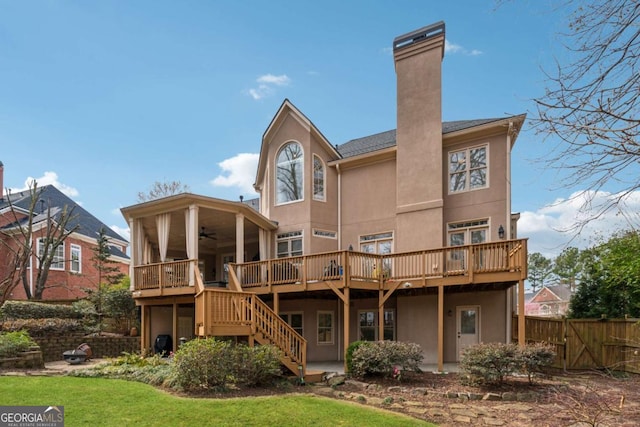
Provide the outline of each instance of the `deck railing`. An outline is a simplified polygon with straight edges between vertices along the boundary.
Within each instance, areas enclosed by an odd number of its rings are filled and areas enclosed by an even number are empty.
[[[437,278],[460,277],[460,281],[473,282],[473,276],[479,274],[509,272],[518,272],[520,277],[525,278],[527,273],[527,259],[526,240],[511,240],[437,249],[379,255],[354,251],[340,251],[259,261],[232,265],[232,270],[230,276],[234,277],[234,283],[240,283],[243,290],[249,291],[293,284],[308,284],[327,281],[342,282],[347,286],[354,282],[382,283],[386,281],[426,281]],[[196,277],[197,265],[196,259],[138,266],[134,267],[134,291],[142,291],[171,289],[175,292],[182,288],[191,287],[197,277],[190,281],[190,270]]]
[[[142,265],[134,267],[134,291],[141,291],[154,289],[190,287],[190,265],[194,263],[194,272],[197,265],[194,260],[185,260],[181,261],[177,261]]]
[[[526,239],[505,241],[418,251],[380,255],[353,251],[342,251],[266,260],[232,265],[243,289],[261,288],[296,283],[311,283],[321,281],[337,281],[350,280],[374,282],[408,280],[424,280],[441,277],[462,276],[471,276],[475,274],[509,272],[520,272],[522,277],[526,277],[527,264]]]
[[[203,309],[197,313],[196,325],[203,325],[201,336],[216,335],[229,331],[229,335],[236,334],[238,330],[246,329],[248,335],[260,340],[268,342],[278,347],[286,360],[292,362],[292,370],[297,373],[297,366],[306,366],[306,340],[299,334],[258,297],[251,293],[206,288],[196,296],[196,306]],[[221,331],[216,334],[212,331]]]

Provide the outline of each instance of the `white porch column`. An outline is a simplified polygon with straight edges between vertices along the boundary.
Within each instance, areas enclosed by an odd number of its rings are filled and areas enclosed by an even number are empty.
[[[261,261],[264,260],[268,259],[268,255],[266,249],[266,232],[263,228],[259,228],[259,256]]]
[[[135,220],[129,217],[130,236],[131,234],[133,241],[131,248],[131,260],[129,268],[130,285],[130,289],[132,292],[135,288],[135,282],[134,267],[140,264],[142,249],[143,242],[139,240],[140,229],[139,220]]]
[[[244,257],[244,239],[245,241],[244,234],[244,215],[240,213],[236,213],[236,263],[241,263],[245,262]]]
[[[245,259],[244,258],[244,220],[244,215],[240,213],[236,213],[236,263],[244,263]],[[236,272],[238,280],[242,283],[242,272],[237,268]]]
[[[198,250],[198,217],[199,209],[197,205],[192,204],[185,211],[185,241],[187,256],[188,260],[196,260],[189,263],[189,286],[194,286],[195,272],[196,263],[199,257]]]

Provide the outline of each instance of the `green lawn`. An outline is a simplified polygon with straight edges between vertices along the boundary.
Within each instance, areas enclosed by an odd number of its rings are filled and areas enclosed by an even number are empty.
[[[66,427],[85,426],[208,426],[350,426],[429,426],[425,422],[352,403],[310,395],[284,396],[235,399],[202,399],[177,397],[141,383],[119,380],[95,378],[57,377],[0,377],[0,405],[39,405],[64,406]]]

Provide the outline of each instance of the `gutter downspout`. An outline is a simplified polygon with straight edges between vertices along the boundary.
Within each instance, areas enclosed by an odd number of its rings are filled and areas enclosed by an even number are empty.
[[[511,184],[511,137],[513,130],[513,123],[511,120],[509,123],[506,140],[506,210],[505,236],[507,240],[511,240]],[[511,337],[513,310],[515,297],[515,293],[513,291],[514,287],[509,287],[506,298],[506,338],[505,342],[509,343],[512,341]]]
[[[341,205],[342,207],[341,188],[341,175],[340,164],[336,164],[336,168],[338,176],[337,209],[337,220],[338,246],[338,250],[342,250],[342,231],[341,227],[342,221],[342,212]],[[343,342],[341,335],[340,329],[343,329],[338,327],[337,354],[337,360],[340,360],[344,354],[345,348],[344,351],[341,347],[341,342]],[[339,306],[340,299],[338,298],[337,302],[338,324],[339,326],[341,324],[341,320],[346,321],[345,319],[341,319],[340,311]]]
[[[338,210],[337,214],[337,218],[338,224],[337,225],[338,231],[337,229],[338,237],[338,249],[340,250],[342,247],[342,231],[341,227],[342,221],[342,211],[341,206],[342,208],[341,187],[341,175],[340,164],[336,164],[336,168],[338,175],[338,185],[337,204],[338,202],[337,210]]]

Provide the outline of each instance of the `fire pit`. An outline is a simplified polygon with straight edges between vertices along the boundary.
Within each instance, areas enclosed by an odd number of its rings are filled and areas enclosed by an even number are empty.
[[[75,365],[83,363],[87,360],[87,355],[84,351],[78,350],[71,350],[63,352],[64,360],[70,364]]]
[[[83,363],[87,360],[91,359],[92,355],[92,351],[88,344],[83,343],[74,350],[71,350],[63,352],[63,356],[65,361],[72,365],[75,365]]]

